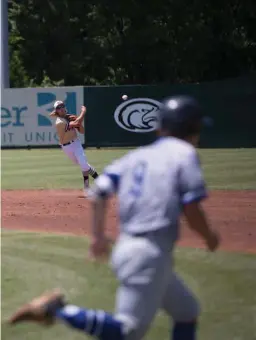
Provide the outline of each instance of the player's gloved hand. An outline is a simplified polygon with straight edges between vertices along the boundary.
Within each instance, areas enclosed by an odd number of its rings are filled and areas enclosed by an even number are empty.
[[[78,118],[76,117],[78,116],[70,114],[66,114],[65,117],[68,121],[74,121]]]
[[[90,243],[89,250],[89,258],[93,260],[99,259],[108,256],[108,255],[110,251],[110,241],[104,235],[103,237],[95,238],[92,239]]]
[[[206,241],[208,249],[211,251],[215,251],[219,246],[220,242],[220,238],[219,234],[215,231],[211,231]]]

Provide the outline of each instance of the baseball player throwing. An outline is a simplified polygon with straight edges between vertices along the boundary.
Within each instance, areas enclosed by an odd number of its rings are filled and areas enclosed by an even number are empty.
[[[103,340],[138,340],[144,337],[159,308],[163,310],[173,319],[172,340],[195,340],[199,312],[199,305],[194,295],[174,271],[172,256],[175,244],[179,236],[179,216],[184,212],[190,228],[202,237],[210,251],[216,250],[219,243],[218,234],[210,228],[200,202],[207,196],[206,188],[195,147],[198,143],[200,131],[203,120],[200,107],[193,98],[181,96],[165,99],[159,111],[159,139],[151,145],[132,151],[106,168],[104,173],[98,177],[91,190],[92,208],[92,235],[90,251],[91,256],[98,258],[107,254],[109,244],[104,233],[104,215],[107,198],[116,192],[119,200],[120,235],[114,247],[111,258],[112,267],[120,283],[116,298],[116,306],[114,315],[103,311],[91,310],[68,304],[59,290],[43,294],[18,310],[10,319],[11,324],[23,321],[35,321],[50,325],[56,320],[62,320],[70,326]]]
[[[84,185],[84,194],[87,198],[87,191],[89,187],[89,176],[90,174],[95,180],[98,176],[98,174],[94,168],[90,165],[89,165],[81,143],[78,137],[77,132],[84,134],[84,128],[83,123],[86,112],[86,107],[82,106],[80,115],[79,116],[68,114],[65,106],[64,102],[58,100],[54,104],[54,111],[50,115],[50,117],[56,117],[55,125],[61,147],[64,152],[74,163],[79,165],[81,169],[83,175]]]

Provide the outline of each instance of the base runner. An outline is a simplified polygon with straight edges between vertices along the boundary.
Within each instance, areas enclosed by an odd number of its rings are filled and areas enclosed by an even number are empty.
[[[65,154],[76,164],[80,166],[83,175],[84,185],[84,194],[87,198],[87,191],[89,187],[89,174],[95,179],[98,177],[98,173],[96,171],[88,162],[81,142],[78,138],[77,132],[84,134],[84,128],[83,123],[86,112],[86,107],[84,106],[81,107],[81,112],[79,116],[74,115],[67,112],[64,102],[58,100],[54,104],[54,111],[50,113],[50,117],[56,117],[55,125],[59,140],[60,145]]]
[[[165,99],[162,104],[159,113],[158,140],[150,145],[132,151],[106,168],[104,173],[96,180],[91,190],[92,208],[92,238],[90,247],[91,255],[97,259],[107,254],[109,245],[105,236],[104,221],[107,198],[117,192],[119,202],[120,234],[112,253],[111,264],[119,282],[114,315],[102,310],[93,310],[68,303],[59,290],[46,293],[24,305],[13,314],[9,320],[11,325],[24,321],[38,322],[44,325],[52,325],[58,320],[75,329],[95,337],[100,340],[141,340],[146,334],[158,310],[162,309],[172,320],[172,340],[195,340],[200,308],[196,297],[174,270],[173,254],[179,235],[179,218],[184,213],[190,228],[202,238],[210,251],[215,251],[219,245],[219,236],[210,226],[200,202],[207,196],[207,192],[198,156],[195,147],[198,143],[203,119],[199,105],[193,98],[180,96]]]

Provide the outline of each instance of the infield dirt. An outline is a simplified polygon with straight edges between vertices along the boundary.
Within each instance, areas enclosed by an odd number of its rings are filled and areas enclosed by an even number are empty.
[[[55,233],[68,233],[76,235],[84,235],[89,233],[89,202],[81,196],[81,191],[63,190],[49,190],[11,191],[2,191],[2,228]],[[210,220],[214,227],[220,232],[222,240],[220,249],[224,250],[256,253],[256,191],[211,191],[209,199],[205,201],[204,206],[209,214]],[[199,247],[205,247],[199,238],[188,229],[183,220],[181,231],[181,237],[178,244],[182,246]],[[118,221],[116,211],[116,201],[112,200],[109,204],[109,208],[107,216],[107,229],[108,235],[114,238],[118,235]]]

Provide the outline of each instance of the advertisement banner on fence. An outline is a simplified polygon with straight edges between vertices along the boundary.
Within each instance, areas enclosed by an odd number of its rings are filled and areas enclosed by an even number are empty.
[[[6,89],[2,90],[1,113],[1,143],[2,147],[22,146],[36,146],[57,145],[59,144],[54,125],[56,120],[50,118],[49,114],[53,109],[53,105],[56,100],[60,100],[64,101],[69,112],[73,114],[79,114],[84,98],[83,87],[77,87],[26,88],[18,89]],[[79,134],[80,139],[84,144],[84,136]]]
[[[157,123],[157,115],[160,106],[160,102],[170,91],[168,87],[158,86],[120,86],[84,87],[84,98],[89,111],[86,117],[86,124],[89,128],[86,134],[86,142],[87,146],[138,146],[147,144],[151,142],[155,139],[155,131]],[[122,98],[124,94],[126,95],[125,100]]]

